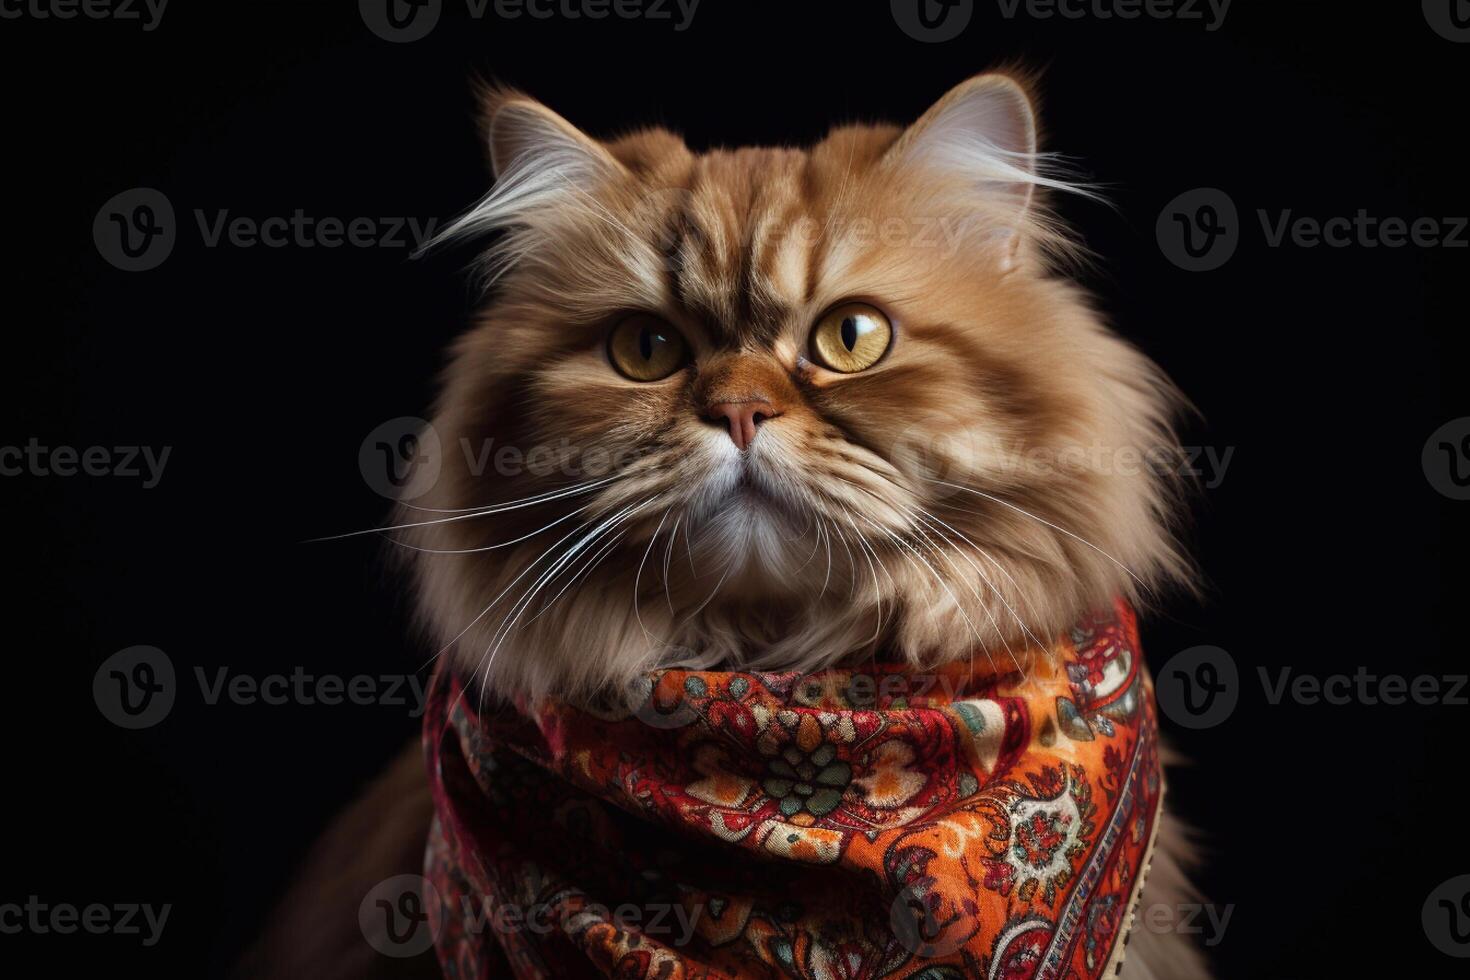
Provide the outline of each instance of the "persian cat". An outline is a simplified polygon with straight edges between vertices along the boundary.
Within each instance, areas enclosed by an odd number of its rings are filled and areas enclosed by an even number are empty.
[[[623,690],[647,670],[672,664],[806,671],[879,654],[923,665],[1032,650],[1119,595],[1139,605],[1165,586],[1189,583],[1191,567],[1171,532],[1182,498],[1172,423],[1183,401],[1157,366],[1105,326],[1084,292],[1062,275],[1077,250],[1046,200],[1085,189],[1067,181],[1039,144],[1030,86],[1007,74],[984,74],[956,86],[910,127],[841,126],[813,147],[694,151],[662,128],[598,142],[531,98],[504,89],[486,92],[485,132],[497,180],[491,193],[445,232],[450,239],[490,238],[481,269],[494,297],[454,349],[433,421],[445,462],[433,488],[400,512],[413,549],[421,613],[435,645],[492,697],[592,699]],[[1129,977],[1204,975],[1196,954],[1177,937],[1136,930],[1124,972]],[[1179,865],[1185,840],[1166,822],[1143,902],[1177,907],[1191,898]]]
[[[585,698],[620,689],[647,670],[689,660],[731,668],[813,670],[878,651],[922,665],[1024,649],[1121,596],[1136,602],[1189,571],[1168,529],[1180,494],[1169,466],[1123,465],[1125,453],[1167,458],[1177,445],[1169,424],[1181,401],[1158,367],[1102,324],[1083,292],[1054,271],[1073,248],[1042,197],[1071,188],[1037,151],[1032,103],[1020,83],[992,73],[959,85],[906,131],[879,125],[840,127],[811,149],[726,149],[697,154],[663,129],[597,143],[543,106],[514,92],[490,92],[486,124],[497,185],[446,237],[499,233],[483,260],[495,297],[454,349],[433,423],[444,457],[437,482],[402,511],[402,533],[414,548],[423,619],[447,656],[494,695]]]
[[[808,671],[879,655],[923,666],[981,657],[1002,660],[1040,649],[1088,611],[1189,583],[1192,567],[1171,533],[1184,493],[1172,425],[1183,401],[1157,365],[1111,331],[1067,272],[1079,250],[1047,204],[1059,194],[1085,193],[1042,151],[1028,83],[1006,74],[984,74],[956,86],[910,126],[844,125],[810,148],[693,149],[662,128],[596,141],[535,100],[506,89],[487,91],[484,127],[496,180],[490,193],[444,233],[451,240],[482,240],[488,303],[453,350],[432,424],[443,458],[437,481],[400,507],[395,534],[410,550],[421,617],[434,646],[489,699],[604,699],[658,666]],[[1198,954],[1177,936],[1135,930],[1122,973],[1128,978],[1205,976]],[[1143,901],[1175,907],[1194,899],[1181,869],[1188,843],[1166,820]]]

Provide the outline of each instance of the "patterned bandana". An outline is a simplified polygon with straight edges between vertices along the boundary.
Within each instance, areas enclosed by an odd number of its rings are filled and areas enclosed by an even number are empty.
[[[1046,657],[1033,650],[1004,664],[951,664],[927,674],[886,663],[805,675],[667,670],[648,679],[639,710],[574,707],[559,703],[477,713],[478,696],[448,671],[436,676],[424,730],[437,811],[426,862],[439,959],[447,978],[519,977],[718,978],[1102,978],[1116,971],[1153,845],[1163,793],[1152,686],[1141,659],[1134,613],[1121,603],[1074,626]]]

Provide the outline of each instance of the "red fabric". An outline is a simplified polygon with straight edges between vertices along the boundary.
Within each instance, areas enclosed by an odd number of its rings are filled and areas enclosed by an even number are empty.
[[[452,672],[435,678],[424,732],[438,810],[426,865],[439,903],[437,948],[446,977],[732,977],[1097,978],[1112,966],[1142,879],[1162,797],[1152,685],[1142,662],[1133,612],[1121,604],[1074,627],[1048,651],[1019,651],[1003,663],[952,664],[924,676],[888,663],[808,675],[666,670],[649,680],[644,707],[633,713],[548,703],[484,710]]]

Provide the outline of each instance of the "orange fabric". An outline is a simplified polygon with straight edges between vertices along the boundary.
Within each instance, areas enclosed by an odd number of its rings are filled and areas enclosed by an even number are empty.
[[[952,664],[924,676],[888,663],[809,675],[665,671],[650,679],[641,711],[594,710],[553,703],[483,712],[452,673],[437,676],[425,726],[438,813],[428,855],[429,876],[441,906],[436,943],[446,976],[686,978],[729,977],[1096,978],[1113,966],[1141,880],[1163,797],[1152,687],[1140,655],[1134,614],[1121,604],[1076,626],[1048,652],[1017,652],[1025,674],[1007,664]]]

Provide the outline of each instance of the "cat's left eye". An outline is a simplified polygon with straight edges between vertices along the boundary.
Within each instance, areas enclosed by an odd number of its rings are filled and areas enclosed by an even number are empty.
[[[657,381],[669,376],[688,360],[688,347],[684,338],[677,330],[659,318],[646,314],[636,314],[621,321],[614,329],[608,341],[609,358],[620,373],[633,380],[643,382]]]
[[[813,329],[811,341],[813,352],[819,361],[832,370],[843,373],[853,373],[864,370],[877,362],[889,348],[893,335],[891,323],[881,311],[866,303],[850,302],[839,305],[824,314]]]

